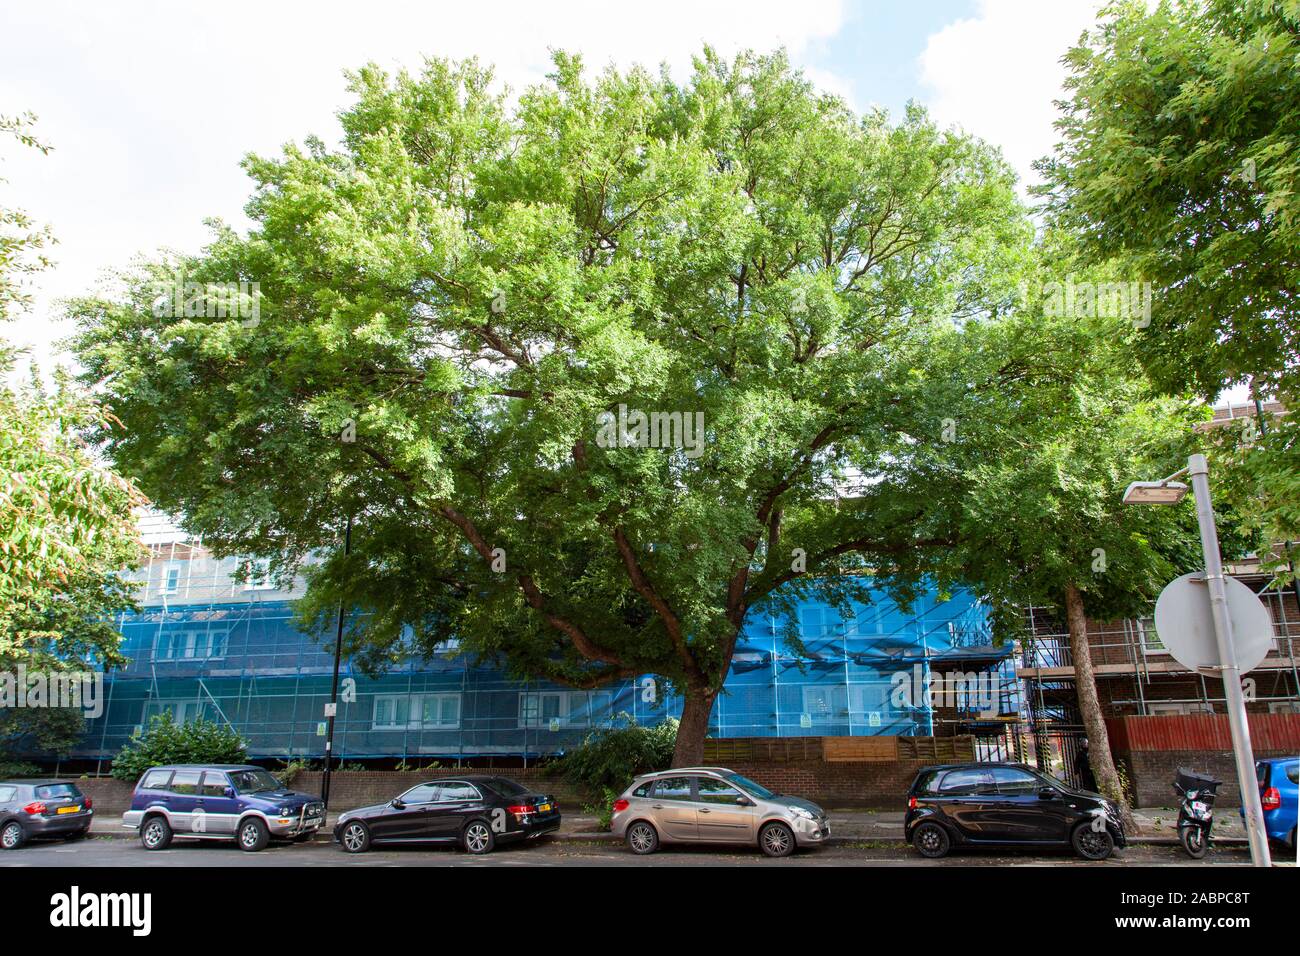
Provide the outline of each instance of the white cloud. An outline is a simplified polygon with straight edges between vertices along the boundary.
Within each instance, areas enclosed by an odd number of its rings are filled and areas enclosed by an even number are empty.
[[[1061,98],[1065,69],[1059,60],[1086,29],[1094,23],[1101,0],[980,0],[978,16],[953,22],[930,37],[920,61],[922,83],[933,92],[925,98],[934,118],[943,125],[958,125],[1002,148],[1005,156],[1024,181],[1038,181],[1030,163],[1051,152],[1057,137],[1052,125],[1058,114],[1053,101]]]
[[[840,0],[810,0],[794,5],[778,0],[663,0],[655,5],[584,2],[545,4],[520,0],[475,4],[372,2],[363,5],[334,1],[297,5],[237,0],[200,8],[169,3],[77,4],[43,2],[0,8],[0,112],[34,111],[40,118],[38,133],[56,149],[46,158],[3,143],[3,197],[54,228],[56,267],[37,278],[37,308],[0,333],[48,365],[54,340],[70,331],[53,320],[55,298],[87,291],[103,268],[125,265],[135,254],[165,246],[193,249],[207,236],[200,220],[213,215],[240,224],[249,189],[238,162],[246,152],[269,153],[312,132],[332,141],[338,131],[334,113],[347,102],[342,71],[373,60],[386,67],[419,68],[423,56],[480,57],[516,90],[547,73],[551,47],[582,53],[589,67],[668,64],[680,76],[707,41],[726,54],[748,46],[763,50],[784,44],[797,64],[845,22]],[[848,88],[820,70],[814,78],[824,87]]]

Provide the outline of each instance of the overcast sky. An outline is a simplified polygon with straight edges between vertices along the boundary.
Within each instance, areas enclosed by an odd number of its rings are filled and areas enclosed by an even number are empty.
[[[0,143],[0,196],[53,228],[55,266],[34,281],[35,308],[0,334],[31,351],[44,368],[62,357],[54,343],[69,330],[57,320],[57,299],[93,288],[101,272],[159,247],[195,249],[206,239],[205,216],[241,225],[250,187],[238,164],[246,152],[276,153],[281,144],[314,133],[331,142],[338,136],[335,112],[347,102],[342,71],[373,60],[385,66],[418,69],[424,56],[479,56],[516,90],[544,77],[552,47],[581,53],[590,66],[667,63],[684,77],[692,55],[706,42],[725,52],[783,46],[816,84],[845,96],[858,110],[877,103],[896,114],[910,98],[925,103],[943,125],[959,125],[999,146],[1023,178],[1054,142],[1052,123],[1063,71],[1058,59],[1093,18],[1097,0],[787,0],[606,2],[348,3],[211,2],[202,6],[160,2],[84,3],[6,0],[0,8],[0,114],[37,113],[39,136],[55,148],[48,156]]]

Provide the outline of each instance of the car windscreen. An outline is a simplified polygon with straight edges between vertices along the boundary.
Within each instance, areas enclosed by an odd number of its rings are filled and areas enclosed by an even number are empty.
[[[742,775],[734,773],[724,775],[726,779],[739,786],[742,790],[746,791],[752,796],[762,799],[770,799],[776,795],[774,793]]]
[[[231,784],[239,793],[253,793],[263,791],[274,791],[285,789],[278,779],[265,770],[240,770],[229,772]]]
[[[75,784],[54,784],[35,787],[35,797],[40,800],[81,799],[82,793]]]

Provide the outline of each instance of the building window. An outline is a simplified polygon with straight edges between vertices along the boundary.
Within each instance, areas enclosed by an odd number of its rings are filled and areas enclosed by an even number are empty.
[[[547,692],[526,692],[520,694],[519,726],[525,728],[548,729],[552,728],[601,726],[609,721],[613,695],[606,691]]]
[[[1139,642],[1145,654],[1166,654],[1167,651],[1155,627],[1154,619],[1150,617],[1136,619],[1136,627]]]
[[[180,567],[175,566],[171,566],[165,569],[163,580],[161,593],[167,595],[177,594],[179,586]]]
[[[244,591],[267,590],[274,589],[274,582],[271,575],[270,560],[266,558],[261,558],[250,561],[249,575],[244,587]]]
[[[1150,715],[1154,716],[1161,715],[1179,715],[1214,714],[1213,706],[1207,702],[1150,702],[1146,705]]]
[[[155,716],[163,714],[170,714],[174,723],[178,725],[201,719],[204,715],[204,702],[197,700],[160,700],[148,702],[145,706],[143,722],[146,728],[151,719]]]
[[[164,631],[157,636],[155,647],[155,660],[165,661],[188,660],[207,660],[224,658],[227,652],[228,632],[222,630],[190,629]]]
[[[431,693],[408,695],[376,695],[374,699],[372,725],[374,730],[439,729],[456,729],[460,722],[461,695],[457,693]]]

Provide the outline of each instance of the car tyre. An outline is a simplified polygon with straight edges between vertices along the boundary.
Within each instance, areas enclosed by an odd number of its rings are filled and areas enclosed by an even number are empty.
[[[938,823],[928,821],[920,824],[913,835],[912,842],[915,849],[921,856],[931,859],[937,859],[946,856],[951,848],[951,840],[946,830]]]
[[[462,845],[465,851],[473,855],[483,855],[491,852],[495,845],[495,840],[490,824],[483,820],[472,820],[467,824],[462,833]]]
[[[659,849],[660,843],[656,829],[653,825],[645,821],[637,821],[630,826],[625,835],[625,843],[632,852],[637,855],[646,855],[654,853]]]
[[[21,824],[16,821],[9,821],[0,830],[0,849],[11,850],[19,848],[25,842],[25,833]]]
[[[795,850],[795,839],[793,831],[785,823],[768,823],[761,830],[759,836],[759,845],[763,853],[767,856],[777,858],[789,856]]]
[[[347,853],[360,853],[368,851],[371,845],[371,835],[368,827],[362,821],[350,821],[343,829],[340,834],[340,844]]]
[[[140,837],[142,844],[146,850],[154,851],[166,849],[172,841],[173,832],[167,820],[161,816],[155,816],[146,820],[142,826],[140,833]]]
[[[237,832],[237,841],[240,849],[249,852],[257,852],[263,850],[269,844],[270,836],[269,831],[265,823],[257,817],[249,817],[239,824]]]
[[[1076,827],[1073,832],[1071,842],[1076,853],[1081,857],[1088,860],[1099,861],[1109,858],[1114,851],[1114,841],[1107,829],[1095,830],[1090,823],[1085,822]]]

